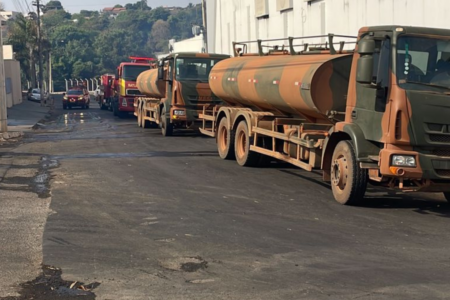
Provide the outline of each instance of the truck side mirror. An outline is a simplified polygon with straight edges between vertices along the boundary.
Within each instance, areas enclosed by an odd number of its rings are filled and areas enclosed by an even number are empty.
[[[164,70],[163,66],[159,66],[158,69],[158,80],[164,80]]]
[[[363,84],[368,84],[372,83],[373,69],[373,61],[374,63],[373,54],[375,51],[375,41],[371,39],[361,39],[358,44],[358,53],[362,56],[358,59],[357,68],[356,81]]]
[[[119,68],[117,68],[115,74],[115,80],[118,80],[119,78]]]

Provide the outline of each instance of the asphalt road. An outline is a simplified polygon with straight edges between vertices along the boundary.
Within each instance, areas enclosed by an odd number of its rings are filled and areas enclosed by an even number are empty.
[[[320,173],[309,173],[285,164],[273,163],[267,168],[242,168],[232,161],[224,161],[218,157],[214,140],[189,132],[166,138],[162,137],[158,129],[139,129],[134,118],[119,119],[93,105],[89,110],[73,109],[64,112],[59,103],[52,119],[18,144],[0,147],[0,163],[7,171],[0,185],[0,242],[0,269],[8,272],[0,272],[0,299],[52,299],[72,298],[85,293],[84,299],[281,299],[448,299],[450,295],[450,231],[450,208],[441,195],[393,195],[370,190],[365,207],[344,207],[333,200],[329,186],[320,181]]]

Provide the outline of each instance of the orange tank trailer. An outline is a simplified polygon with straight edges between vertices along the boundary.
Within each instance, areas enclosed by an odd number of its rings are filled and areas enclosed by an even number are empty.
[[[332,35],[234,43],[234,57],[218,62],[210,72],[209,81],[212,92],[227,104],[204,110],[200,117],[203,121],[202,133],[216,138],[219,156],[224,159],[235,159],[240,166],[261,166],[274,159],[285,161],[308,171],[322,169],[324,181],[330,182],[334,198],[341,204],[354,205],[363,203],[368,182],[393,190],[412,192],[443,192],[444,198],[450,200],[450,141],[447,131],[450,106],[447,95],[450,82],[443,82],[442,70],[447,63],[438,57],[448,57],[450,46],[450,30],[431,28],[390,26],[362,27],[357,37]],[[247,49],[256,44],[257,53],[248,53]],[[422,57],[431,58],[418,65]],[[351,50],[346,50],[351,38]],[[327,42],[313,43],[324,38]]]

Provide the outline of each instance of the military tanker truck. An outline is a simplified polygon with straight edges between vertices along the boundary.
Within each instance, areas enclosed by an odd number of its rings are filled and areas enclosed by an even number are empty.
[[[136,97],[134,103],[134,114],[137,116],[138,126],[146,128],[160,126],[163,136],[171,136],[175,128],[195,128],[199,120],[198,116],[202,111],[204,107],[207,108],[217,105],[221,103],[220,99],[211,93],[208,82],[208,76],[211,69],[217,62],[230,57],[227,55],[209,54],[201,53],[173,53],[158,62],[158,66],[151,69],[140,74],[137,79],[137,87],[141,94],[147,95],[144,97]]]
[[[349,52],[349,37],[329,35],[325,45],[314,45],[305,38],[288,38],[283,46],[274,45],[276,41],[256,41],[254,47],[258,53],[248,53],[249,43],[234,43],[234,57],[217,63],[210,73],[209,81],[212,92],[224,101],[226,105],[204,110],[200,116],[203,121],[202,133],[216,138],[219,155],[224,159],[235,159],[240,166],[257,166],[272,158],[287,162],[306,170],[322,169],[324,180],[330,182],[334,199],[343,204],[360,204],[363,200],[368,182],[391,189],[406,191],[443,192],[446,199],[450,199],[450,30],[394,26],[362,28]]]

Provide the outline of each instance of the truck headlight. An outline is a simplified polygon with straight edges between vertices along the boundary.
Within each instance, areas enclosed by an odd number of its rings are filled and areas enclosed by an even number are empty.
[[[83,96],[81,96],[77,98],[80,100],[83,100]]]
[[[174,110],[173,113],[174,115],[179,116],[185,116],[186,114],[185,110]]]
[[[69,98],[66,96],[64,96],[63,99],[66,100]]]
[[[392,161],[391,165],[393,166],[412,167],[416,167],[416,160],[414,156],[402,155],[393,155],[392,157]]]

